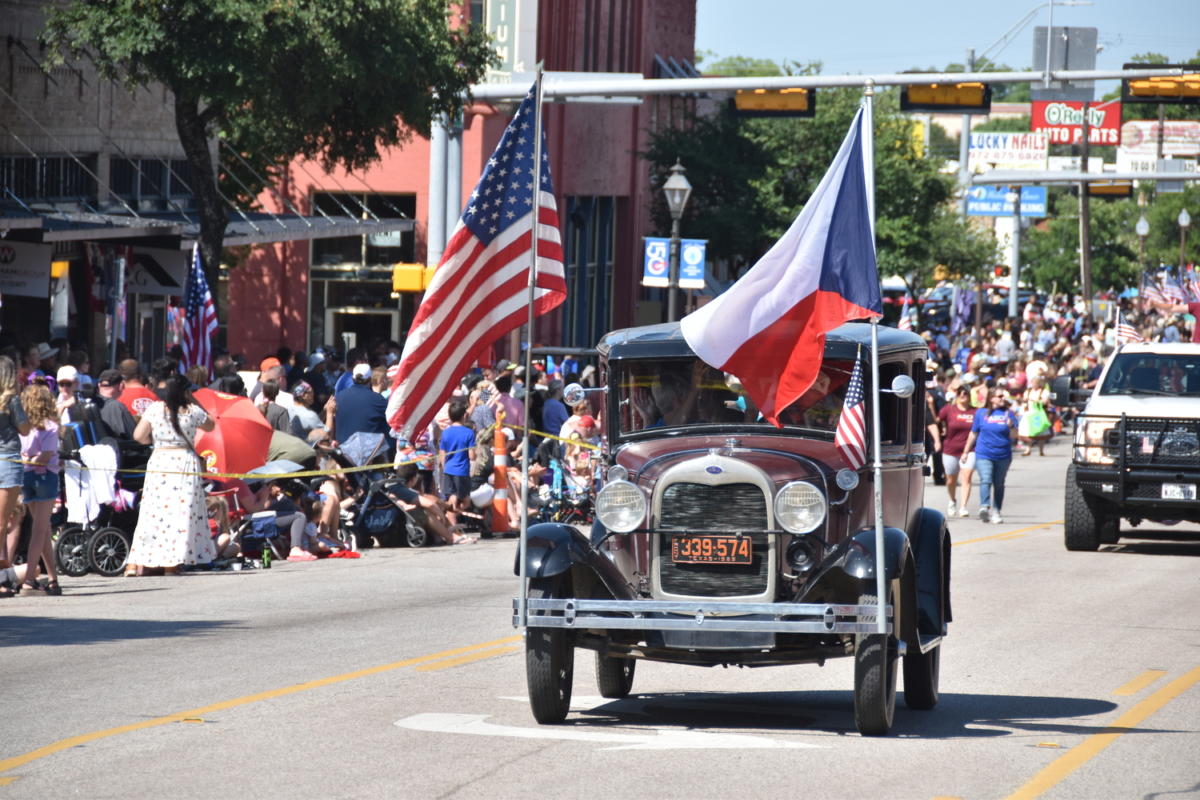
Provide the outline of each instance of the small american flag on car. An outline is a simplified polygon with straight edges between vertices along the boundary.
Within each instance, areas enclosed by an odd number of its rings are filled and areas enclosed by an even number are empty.
[[[1144,339],[1134,326],[1130,324],[1122,313],[1118,312],[1118,318],[1116,331],[1118,342],[1143,342]]]
[[[861,360],[856,360],[846,392],[843,410],[840,416],[835,434],[835,446],[852,469],[859,469],[866,463],[865,409]]]

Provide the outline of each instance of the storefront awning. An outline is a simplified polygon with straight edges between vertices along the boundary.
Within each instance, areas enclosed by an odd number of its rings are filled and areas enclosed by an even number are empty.
[[[9,231],[15,240],[30,242],[95,241],[118,241],[134,245],[149,244],[159,248],[190,250],[199,236],[199,224],[194,215],[189,220],[181,214],[146,214],[140,215],[57,211],[41,213],[7,208],[0,209],[0,230]],[[380,234],[397,231],[411,232],[415,223],[411,219],[391,218],[361,220],[344,216],[273,216],[268,213],[232,215],[226,228],[224,244],[228,246]]]

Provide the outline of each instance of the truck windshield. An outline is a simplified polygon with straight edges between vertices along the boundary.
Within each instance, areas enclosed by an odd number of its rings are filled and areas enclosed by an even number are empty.
[[[667,429],[701,425],[758,425],[772,427],[760,414],[735,377],[713,368],[694,358],[621,361],[616,371],[619,416],[618,425],[622,434],[657,428]],[[831,432],[835,430],[853,365],[851,360],[825,360],[811,389],[781,413],[781,421],[786,425]]]
[[[1149,395],[1200,396],[1200,356],[1192,354],[1136,353],[1121,353],[1116,356],[1106,375],[1099,393],[1103,395]]]

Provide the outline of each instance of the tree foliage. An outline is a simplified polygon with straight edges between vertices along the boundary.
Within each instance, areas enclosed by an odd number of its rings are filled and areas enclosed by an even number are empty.
[[[445,0],[294,0],[285,3],[254,0],[90,0],[51,5],[43,38],[56,57],[87,55],[104,75],[134,86],[162,83],[174,96],[177,130],[192,170],[202,232],[202,254],[211,278],[215,276],[228,212],[217,191],[217,173],[210,154],[211,137],[218,134],[269,174],[299,155],[356,169],[377,159],[381,148],[402,144],[415,134],[427,134],[434,113],[455,111],[471,83],[478,81],[491,57],[486,35],[467,26],[451,26]]]

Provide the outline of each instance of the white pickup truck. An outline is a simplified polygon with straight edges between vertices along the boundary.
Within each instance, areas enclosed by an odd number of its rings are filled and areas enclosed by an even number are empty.
[[[1139,343],[1122,346],[1107,363],[1076,425],[1072,462],[1067,471],[1065,501],[1065,545],[1068,550],[1097,550],[1100,545],[1118,542],[1122,518],[1134,526],[1145,520],[1159,522],[1200,520],[1200,344]],[[1068,379],[1059,379],[1054,385],[1056,405],[1069,405],[1070,385]]]

